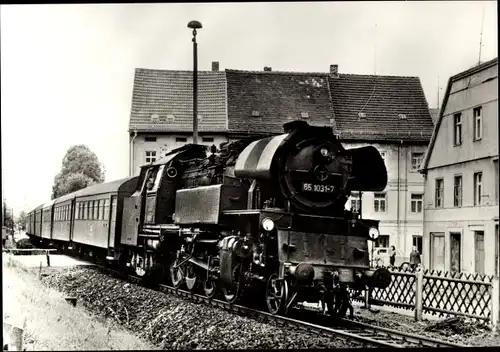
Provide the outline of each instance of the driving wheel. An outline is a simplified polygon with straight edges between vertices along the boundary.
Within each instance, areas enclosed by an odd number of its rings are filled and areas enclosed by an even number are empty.
[[[170,275],[173,287],[175,288],[179,288],[182,284],[184,280],[184,276],[183,269],[180,267],[175,268],[179,261],[177,259],[171,263],[170,266]]]
[[[272,274],[269,278],[266,287],[266,301],[269,312],[274,315],[283,313],[287,301],[288,295],[288,285],[285,279],[279,279],[278,274]]]

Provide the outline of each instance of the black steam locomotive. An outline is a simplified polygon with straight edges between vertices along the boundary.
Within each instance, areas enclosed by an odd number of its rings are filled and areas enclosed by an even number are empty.
[[[359,214],[344,209],[344,204],[352,191],[382,191],[387,184],[387,174],[383,160],[374,146],[345,150],[329,127],[313,127],[302,121],[295,121],[284,125],[284,134],[262,139],[246,139],[221,145],[220,150],[199,145],[187,145],[172,151],[157,162],[143,166],[138,177],[114,183],[112,189],[104,190],[102,185],[92,186],[61,198],[38,208],[30,214],[32,234],[36,236],[37,228],[40,237],[81,250],[91,248],[96,253],[106,253],[107,259],[129,267],[139,276],[166,275],[174,286],[202,292],[211,298],[219,291],[229,303],[251,293],[253,298],[261,297],[272,314],[286,313],[289,308],[301,302],[324,302],[331,315],[344,315],[349,306],[348,287],[360,290],[366,287],[387,287],[391,279],[387,269],[372,270],[369,266],[368,241],[378,238],[378,220],[360,219]],[[68,237],[53,234],[57,224],[51,220],[50,228],[42,225],[45,218],[49,219],[58,205],[68,203]],[[107,215],[109,230],[78,236],[78,231],[85,231],[86,226],[77,227],[79,220],[95,221],[95,211],[105,220]],[[99,188],[104,197],[110,197],[112,209],[99,208],[100,204],[91,199],[92,209],[84,205],[94,196]],[[47,216],[37,222],[37,212],[49,211]]]

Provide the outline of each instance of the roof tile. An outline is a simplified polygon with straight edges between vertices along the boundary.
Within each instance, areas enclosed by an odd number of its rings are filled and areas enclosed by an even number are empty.
[[[193,130],[192,121],[193,98],[192,83],[192,71],[155,70],[137,68],[135,74],[131,113],[129,126],[130,130],[154,132],[188,132]],[[226,85],[224,72],[198,71],[198,114],[203,117],[198,122],[199,132],[212,132],[225,131],[227,118],[226,105]],[[150,117],[154,114],[158,114],[159,118],[155,121]],[[174,115],[173,121],[167,118],[168,115]]]

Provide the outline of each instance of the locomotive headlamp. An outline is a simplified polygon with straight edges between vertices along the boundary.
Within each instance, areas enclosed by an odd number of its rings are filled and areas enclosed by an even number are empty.
[[[328,149],[323,147],[323,148],[320,149],[320,152],[323,157],[327,157],[329,155],[329,151]]]
[[[373,227],[372,226],[369,230],[369,235],[370,239],[374,241],[378,239],[379,235],[379,230],[377,228]]]
[[[274,221],[272,219],[268,218],[264,218],[262,221],[262,226],[265,231],[272,231],[274,228]]]

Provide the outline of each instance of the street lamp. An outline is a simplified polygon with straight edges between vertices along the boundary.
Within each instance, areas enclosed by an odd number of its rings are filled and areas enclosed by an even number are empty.
[[[193,32],[193,40],[192,38],[193,46],[193,144],[197,144],[198,140],[198,135],[197,102],[197,44],[196,39],[197,29],[202,29],[202,24],[198,21],[193,20],[188,23],[187,27],[193,29],[192,34]]]

